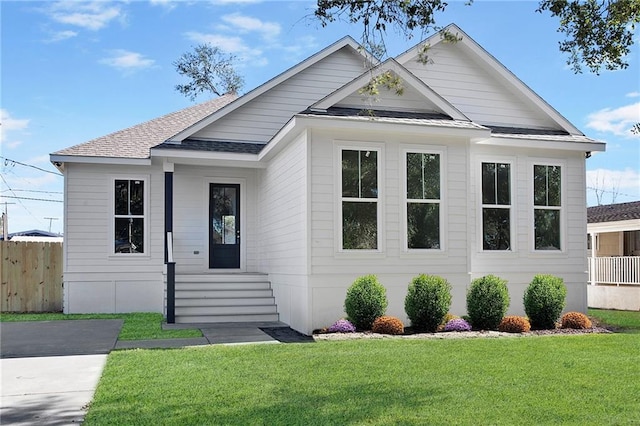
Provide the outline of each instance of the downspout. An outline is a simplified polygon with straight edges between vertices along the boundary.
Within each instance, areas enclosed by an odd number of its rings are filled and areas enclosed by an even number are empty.
[[[167,296],[167,310],[166,315],[168,324],[175,324],[175,263],[173,259],[173,240],[172,236],[173,228],[173,180],[174,164],[166,162],[163,165],[165,182],[164,191],[164,207],[165,229],[164,252],[164,262],[166,266],[167,287],[166,292]]]

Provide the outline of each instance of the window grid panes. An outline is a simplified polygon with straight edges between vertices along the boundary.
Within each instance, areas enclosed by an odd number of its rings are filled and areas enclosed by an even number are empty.
[[[556,165],[533,165],[534,230],[534,243],[535,250],[561,250],[561,240],[560,236],[561,220],[561,167]]]
[[[433,153],[407,152],[406,157],[406,201],[407,249],[441,249],[440,234],[440,200],[441,196],[440,171],[441,154]]]
[[[144,253],[144,180],[132,180],[116,179],[114,186],[114,253]]]
[[[342,204],[341,214],[342,218],[342,249],[347,250],[378,250],[378,151],[372,150],[354,150],[342,149],[341,154],[341,182]]]
[[[511,205],[511,165],[507,163],[482,162],[482,210],[483,250],[489,251],[504,250],[511,250],[511,229],[510,225]]]

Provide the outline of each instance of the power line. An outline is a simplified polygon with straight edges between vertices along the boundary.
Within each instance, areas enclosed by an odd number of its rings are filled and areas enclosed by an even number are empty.
[[[36,193],[55,194],[63,194],[63,192],[61,191],[54,191],[34,190],[30,190],[16,189],[11,190],[14,192],[27,192]],[[3,191],[1,192],[7,192],[5,191],[7,190]]]
[[[7,198],[21,200],[26,200],[41,201],[54,202],[63,203],[63,201],[59,200],[46,199],[36,198],[24,197],[12,196],[8,196],[4,195],[1,197]]]
[[[637,197],[637,195],[632,195],[624,193],[619,192],[614,190],[607,190],[599,188],[588,186],[585,188],[589,190],[598,191],[604,193],[614,194],[620,196],[624,196],[628,197],[633,198]]]
[[[0,156],[0,159],[4,159],[5,161],[5,165],[8,165],[9,162],[27,167],[33,168],[38,170],[44,172],[52,174],[59,176],[64,176],[63,174],[44,169],[33,165],[22,163],[18,161],[14,160],[4,157]]]

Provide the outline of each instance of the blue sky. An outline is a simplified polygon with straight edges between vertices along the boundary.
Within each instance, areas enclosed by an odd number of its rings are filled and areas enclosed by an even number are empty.
[[[244,92],[252,89],[345,35],[360,39],[361,27],[338,22],[323,28],[310,18],[316,2],[302,1],[257,1],[245,0],[179,1],[153,0],[149,1],[42,2],[26,1],[0,2],[1,26],[1,82],[0,203],[8,203],[9,232],[38,229],[62,232],[62,202],[63,180],[49,162],[50,153],[188,106],[192,103],[174,90],[174,85],[186,82],[178,76],[172,64],[183,53],[202,42],[209,42],[238,57],[237,69],[245,78]],[[604,189],[602,203],[621,202],[640,200],[640,139],[629,132],[633,122],[640,121],[640,52],[637,33],[635,46],[627,59],[630,65],[625,71],[574,74],[566,64],[566,57],[558,51],[557,21],[546,14],[536,13],[537,1],[495,2],[476,0],[471,7],[460,1],[451,1],[447,11],[436,18],[441,25],[454,22],[588,136],[608,142],[607,153],[597,153],[587,161],[587,186]],[[419,34],[409,42],[391,31],[386,35],[390,55],[399,54],[419,41]],[[588,205],[597,204],[595,192],[588,189]]]

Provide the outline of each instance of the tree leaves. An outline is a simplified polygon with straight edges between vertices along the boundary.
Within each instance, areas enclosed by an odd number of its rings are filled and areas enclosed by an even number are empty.
[[[224,53],[217,47],[207,44],[200,44],[191,51],[185,53],[173,64],[180,75],[188,77],[190,81],[186,84],[179,84],[174,87],[177,91],[195,101],[196,97],[205,92],[209,92],[219,96],[229,93],[235,93],[240,90],[244,83],[243,78],[235,70],[233,66],[236,57]]]

